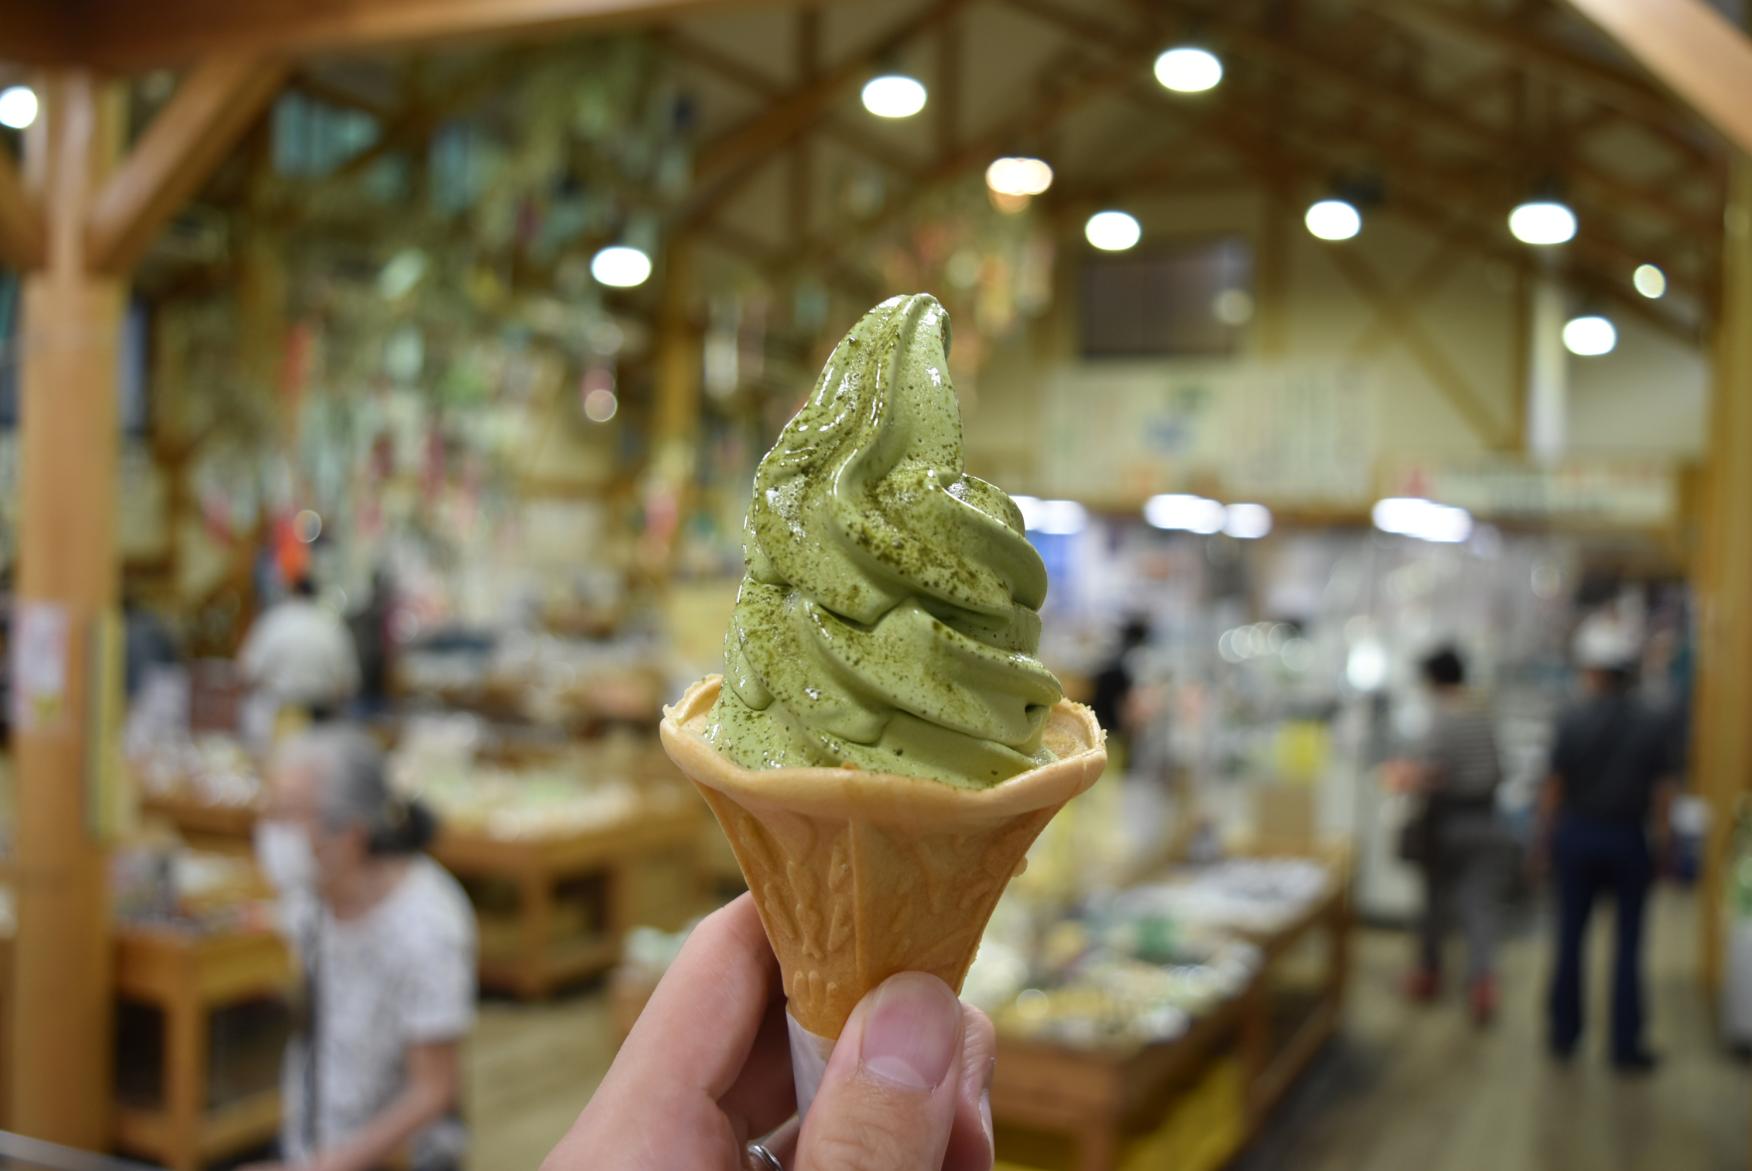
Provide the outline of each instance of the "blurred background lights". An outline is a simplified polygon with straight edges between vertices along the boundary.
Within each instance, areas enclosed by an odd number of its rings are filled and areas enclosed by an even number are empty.
[[[1072,535],[1083,530],[1087,522],[1087,512],[1084,506],[1074,501],[1062,499],[1041,499],[1030,496],[1014,496],[1013,499],[1022,513],[1025,528],[1029,531],[1052,535]]]
[[[583,410],[586,417],[593,423],[605,423],[613,419],[618,409],[618,398],[613,390],[604,386],[598,386],[586,391],[583,402]]]
[[[1235,503],[1227,506],[1222,531],[1228,536],[1239,539],[1257,539],[1268,535],[1272,528],[1273,520],[1271,512],[1266,506],[1256,503]]]
[[[1181,93],[1196,93],[1211,90],[1219,84],[1223,76],[1223,67],[1219,58],[1207,49],[1191,46],[1178,46],[1165,51],[1158,56],[1154,65],[1154,76],[1164,88]]]
[[[13,85],[0,91],[0,125],[17,130],[26,129],[34,123],[38,114],[39,104],[35,91],[27,85]]]
[[[861,95],[862,102],[867,111],[876,116],[891,119],[908,118],[918,113],[926,106],[927,94],[925,86],[916,78],[902,74],[884,74],[871,78],[863,87]]]
[[[1597,314],[1583,314],[1572,318],[1563,326],[1562,337],[1564,347],[1577,356],[1589,357],[1607,355],[1615,348],[1617,336],[1616,328],[1608,318]]]
[[[1116,210],[1102,210],[1091,215],[1085,224],[1085,236],[1091,246],[1104,251],[1125,251],[1135,246],[1141,237],[1141,227],[1137,219],[1127,212]]]
[[[1027,197],[1042,194],[1050,187],[1053,179],[1053,169],[1042,159],[1031,157],[999,157],[988,166],[985,175],[987,187],[996,194],[1017,197]]]
[[[1246,324],[1252,318],[1254,311],[1254,300],[1249,293],[1242,289],[1230,288],[1219,291],[1212,299],[1212,313],[1218,321],[1225,325],[1236,327]]]
[[[1317,238],[1330,241],[1348,240],[1359,234],[1362,223],[1360,213],[1354,205],[1342,199],[1324,199],[1311,204],[1305,214],[1305,225],[1310,233]]]
[[[322,519],[318,513],[310,509],[305,509],[298,512],[293,519],[293,531],[298,540],[306,544],[313,544],[322,532]]]
[[[1644,263],[1637,266],[1633,273],[1633,285],[1638,293],[1649,299],[1657,299],[1663,296],[1667,289],[1667,279],[1663,270],[1653,263]]]
[[[1143,515],[1147,523],[1156,528],[1168,531],[1185,531],[1203,534],[1213,534],[1223,530],[1227,519],[1227,511],[1220,502],[1200,496],[1188,494],[1161,494],[1149,498],[1144,504]]]
[[[1375,527],[1384,532],[1439,543],[1463,543],[1472,534],[1473,518],[1465,509],[1442,504],[1419,497],[1390,497],[1376,501],[1371,514]]]
[[[1577,228],[1576,216],[1568,206],[1555,200],[1529,200],[1518,205],[1509,213],[1508,224],[1511,232],[1520,242],[1534,246],[1552,246],[1566,243],[1575,236]]]
[[[635,247],[624,245],[612,245],[597,251],[591,262],[591,273],[594,279],[603,285],[619,288],[630,288],[643,284],[650,276],[652,269],[651,259],[646,253]]]

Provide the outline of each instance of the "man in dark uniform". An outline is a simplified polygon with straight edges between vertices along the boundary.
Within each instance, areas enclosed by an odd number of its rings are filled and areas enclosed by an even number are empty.
[[[1585,935],[1595,898],[1610,893],[1616,904],[1617,922],[1611,1008],[1611,1055],[1616,1068],[1633,1074],[1653,1070],[1656,1061],[1643,1044],[1644,1008],[1640,952],[1646,902],[1656,871],[1649,827],[1664,841],[1672,744],[1666,721],[1632,694],[1636,645],[1616,627],[1598,618],[1584,622],[1576,648],[1585,694],[1581,702],[1561,717],[1542,809],[1548,830],[1558,903],[1556,957],[1550,995],[1550,1047],[1561,1061],[1571,1058],[1582,1036]]]

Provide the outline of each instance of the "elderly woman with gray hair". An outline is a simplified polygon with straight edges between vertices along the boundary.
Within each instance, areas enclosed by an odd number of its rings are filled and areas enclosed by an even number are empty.
[[[358,729],[331,725],[295,737],[278,752],[256,844],[260,864],[282,895],[287,928],[305,971],[309,1006],[306,1022],[287,1053],[284,1075],[283,1162],[257,1165],[244,1171],[370,1171],[393,1163],[420,1171],[452,1171],[461,1166],[467,1137],[460,1118],[460,1046],[473,1025],[475,985],[475,926],[469,903],[455,880],[423,853],[436,827],[426,807],[397,795],[387,783],[383,753]]]

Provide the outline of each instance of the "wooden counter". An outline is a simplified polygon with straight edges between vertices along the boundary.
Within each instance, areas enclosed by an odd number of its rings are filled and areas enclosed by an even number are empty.
[[[1000,1034],[992,1103],[1001,1168],[1059,1171],[1117,1171],[1158,1167],[1168,1171],[1212,1171],[1228,1163],[1258,1130],[1273,1107],[1339,1027],[1348,972],[1349,901],[1342,868],[1329,892],[1297,919],[1277,931],[1253,936],[1263,955],[1261,967],[1243,993],[1195,1020],[1184,1035],[1161,1043],[1101,1050],[1026,1040]],[[1326,953],[1318,986],[1305,998],[1291,996],[1280,984],[1280,966],[1314,936],[1325,936]]]
[[[210,1106],[209,1079],[213,1016],[219,1009],[256,999],[288,999],[295,984],[294,964],[282,939],[270,929],[208,934],[123,925],[116,931],[116,989],[118,1000],[150,1006],[162,1014],[163,1041],[162,1102],[156,1107],[121,1105],[116,1114],[115,1137],[118,1147],[156,1160],[174,1171],[194,1171],[207,1163],[259,1147],[276,1137],[281,1119],[277,1085],[228,1104]]]
[[[563,985],[607,970],[617,963],[625,931],[641,924],[676,930],[701,908],[703,895],[699,864],[705,806],[691,799],[647,807],[624,819],[587,829],[525,837],[504,837],[463,826],[443,830],[432,855],[466,884],[478,880],[506,881],[516,887],[515,946],[502,954],[483,946],[480,967],[481,985],[527,998],[544,997]],[[592,904],[596,922],[584,931],[564,930],[557,913],[564,885],[593,879],[599,886]]]

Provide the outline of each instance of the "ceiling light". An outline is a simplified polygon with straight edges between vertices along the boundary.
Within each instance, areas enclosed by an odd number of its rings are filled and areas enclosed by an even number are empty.
[[[1255,503],[1235,503],[1227,506],[1222,531],[1228,536],[1239,539],[1256,539],[1264,537],[1271,532],[1273,524],[1272,514],[1266,506]]]
[[[652,269],[651,259],[645,252],[635,247],[623,245],[614,245],[600,249],[591,260],[590,271],[595,280],[604,285],[619,288],[630,288],[643,284],[650,276]]]
[[[927,94],[925,86],[916,78],[902,74],[885,74],[871,78],[863,88],[861,97],[864,106],[873,115],[889,119],[908,118],[918,113],[926,106]]]
[[[1345,200],[1333,198],[1317,201],[1308,208],[1305,215],[1305,224],[1309,232],[1317,238],[1329,241],[1339,241],[1351,239],[1359,233],[1362,225],[1360,213],[1355,206]]]
[[[17,130],[23,130],[33,124],[38,114],[39,104],[37,96],[33,89],[26,85],[13,85],[0,91],[0,125]]]
[[[1617,337],[1615,326],[1608,318],[1597,314],[1583,314],[1572,318],[1563,326],[1562,337],[1564,346],[1573,354],[1586,357],[1599,356],[1609,353],[1615,348]]]
[[[1000,195],[1018,197],[1029,197],[1041,194],[1049,188],[1053,179],[1053,169],[1043,160],[1031,157],[1000,157],[990,164],[985,173],[986,184],[991,191]]]
[[[1551,246],[1566,243],[1576,235],[1577,222],[1573,211],[1566,205],[1555,200],[1527,200],[1513,208],[1507,221],[1511,232],[1522,243],[1535,246]]]
[[[1041,499],[1030,496],[1013,496],[1013,500],[1021,511],[1025,529],[1049,535],[1072,535],[1081,531],[1086,526],[1087,514],[1085,507],[1075,501],[1060,499]]]
[[[1157,57],[1154,67],[1155,77],[1162,86],[1172,91],[1183,93],[1195,93],[1207,91],[1219,84],[1223,75],[1223,67],[1219,58],[1207,49],[1190,46],[1179,46],[1165,51]]]
[[[1667,279],[1663,270],[1652,263],[1644,263],[1637,266],[1633,274],[1633,284],[1637,292],[1648,299],[1657,299],[1663,296],[1667,290]]]
[[[1091,215],[1085,224],[1085,237],[1092,246],[1103,251],[1125,251],[1136,245],[1141,237],[1141,228],[1136,218],[1126,212],[1117,210],[1104,210]]]
[[[1418,497],[1391,497],[1378,500],[1372,510],[1372,519],[1376,528],[1384,532],[1440,543],[1461,543],[1471,535],[1473,524],[1471,514],[1462,508],[1442,504]]]
[[[1191,494],[1163,494],[1150,497],[1144,504],[1143,515],[1146,522],[1156,528],[1171,531],[1186,531],[1204,534],[1214,534],[1224,529],[1228,511],[1218,501]]]

